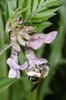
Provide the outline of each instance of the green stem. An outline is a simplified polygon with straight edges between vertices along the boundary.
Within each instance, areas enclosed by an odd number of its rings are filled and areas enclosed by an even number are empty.
[[[0,55],[4,53],[5,51],[11,47],[11,44],[8,45],[8,46],[3,49],[0,53]]]

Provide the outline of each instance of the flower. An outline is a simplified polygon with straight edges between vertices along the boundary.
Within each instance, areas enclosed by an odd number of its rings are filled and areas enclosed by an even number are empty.
[[[9,78],[20,78],[20,70],[26,70],[28,67],[28,62],[26,61],[25,60],[24,64],[20,65],[15,63],[14,60],[13,61],[10,57],[8,60],[7,58],[7,64],[9,65],[10,69],[8,75]]]
[[[52,43],[55,38],[56,38],[57,32],[58,31],[53,31],[47,34],[40,33],[42,34],[34,33],[32,32],[34,28],[31,26],[24,26],[20,25],[20,26],[15,28],[15,29],[13,28],[8,31],[11,31],[10,37],[12,45],[12,48],[11,55],[7,60],[7,64],[8,64],[10,68],[8,76],[10,78],[20,78],[20,70],[25,70],[25,71],[29,77],[29,75],[32,75],[40,77],[41,75],[40,71],[43,71],[44,75],[45,78],[48,74],[49,68],[47,65],[48,61],[44,58],[40,58],[35,55],[34,50],[35,48],[35,50],[40,48],[44,43],[48,43],[48,44]],[[18,56],[21,50],[21,46],[20,48],[21,45],[23,49],[24,47],[24,52],[26,56],[27,60],[23,63],[25,64],[19,65]]]
[[[20,78],[20,70],[25,70],[28,66],[28,64],[26,60],[25,63],[22,65],[16,64],[18,63],[14,62],[16,61],[11,58],[8,58],[7,60],[7,64],[8,64],[10,68],[8,76],[10,78]]]
[[[23,46],[27,45],[26,44],[26,41],[30,40],[31,36],[29,34],[34,28],[31,26],[25,26],[19,29],[17,29],[17,39],[19,44]]]
[[[20,73],[19,69],[20,69],[18,65],[15,61],[16,60],[11,59],[13,58],[8,58],[7,60],[7,64],[8,64],[10,68],[8,76],[10,78],[19,78],[20,77]]]
[[[24,30],[26,29],[22,30],[24,29],[20,30],[17,36],[18,43],[23,46],[31,47],[33,49],[38,49],[45,43],[49,44],[53,42],[53,41],[56,37],[57,35],[57,31],[53,31],[47,34],[43,34],[42,32],[41,34],[35,33],[31,34],[27,33],[30,31],[27,32],[27,31]],[[28,29],[30,28],[26,26]]]
[[[9,72],[8,77],[11,78],[20,78],[20,72],[21,71],[17,70],[10,69]]]
[[[47,34],[37,34],[37,33],[32,35],[30,39],[27,43],[27,46],[33,48],[33,49],[37,49],[41,47],[44,43],[48,43],[49,44],[53,42],[53,41],[56,37],[57,33],[57,31],[53,31]]]
[[[19,65],[18,62],[18,53],[19,52],[15,51],[16,50],[12,48],[12,50],[10,58],[7,59],[7,64],[8,64],[10,68],[8,76],[10,78],[20,78],[20,70],[25,70],[28,66],[28,64],[26,60],[25,63],[23,65]]]
[[[26,70],[25,70],[27,75],[31,77],[31,76],[34,77],[40,77],[41,76],[41,72],[40,71],[42,70],[44,74],[43,77],[46,77],[48,75],[49,67],[47,65],[48,61],[46,59],[37,57],[33,51],[33,50],[29,48],[25,48],[25,52],[28,64],[28,66]]]
[[[44,63],[45,64],[49,62],[46,60],[47,59],[37,57],[33,51],[33,50],[29,48],[25,48],[25,53],[27,60],[29,64],[29,68],[32,67],[36,66],[34,65],[39,65]]]
[[[38,70],[38,67],[43,64],[47,64],[48,62],[46,59],[37,57],[33,51],[33,50],[29,48],[25,48],[25,52],[27,60],[28,61],[23,62],[25,63],[21,65],[18,64],[18,59],[17,50],[16,52],[13,48],[11,55],[11,57],[7,59],[7,64],[8,64],[10,68],[8,76],[10,78],[20,78],[20,70],[24,70],[28,73],[26,74],[29,75],[32,73],[33,76],[33,74],[36,75],[40,76],[40,72],[38,73],[37,73],[34,71],[32,70],[37,69]],[[48,74],[44,75],[46,76]],[[49,72],[45,72],[47,73]],[[37,68],[36,67],[37,65]]]

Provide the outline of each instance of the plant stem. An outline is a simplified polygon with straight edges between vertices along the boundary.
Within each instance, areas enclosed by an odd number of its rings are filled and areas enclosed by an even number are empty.
[[[8,46],[3,49],[0,53],[0,55],[4,53],[7,49],[11,47],[11,44],[8,45]]]

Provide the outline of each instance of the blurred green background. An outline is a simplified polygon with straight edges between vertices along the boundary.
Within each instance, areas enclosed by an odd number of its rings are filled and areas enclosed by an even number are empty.
[[[44,80],[38,86],[35,90],[31,92],[30,90],[33,85],[34,84],[30,81],[24,76],[20,79],[19,80],[15,79],[13,80],[9,80],[6,78],[4,77],[7,77],[8,69],[6,62],[6,59],[9,57],[11,49],[10,47],[7,51],[0,55],[0,100],[50,100],[48,99],[55,100],[66,100],[66,0],[64,0],[62,5],[60,9],[55,16],[48,20],[54,24],[43,30],[47,33],[53,30],[57,30],[58,32],[57,38],[55,40],[51,45],[48,45],[48,44],[41,48],[42,52],[41,53],[39,49],[37,52],[37,55],[40,56],[42,56],[48,59],[50,68],[50,71],[48,77]],[[21,1],[20,2],[20,7],[23,0],[12,0],[8,0],[8,2],[10,1],[11,5],[10,4],[8,8],[7,4],[7,0],[0,0],[0,49],[7,45],[4,44],[9,44],[9,42],[7,34],[5,32],[5,28],[6,22],[9,16],[8,10],[9,7],[10,9],[12,4],[13,9],[18,7],[18,1]]]

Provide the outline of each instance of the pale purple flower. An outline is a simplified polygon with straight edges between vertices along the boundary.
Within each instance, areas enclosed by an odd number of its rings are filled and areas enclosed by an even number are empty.
[[[10,68],[8,76],[10,78],[20,78],[20,70],[25,70],[28,66],[27,61],[24,61],[26,62],[22,65],[19,65],[18,62],[18,54],[17,50],[12,47],[12,50],[10,58],[7,59],[7,64],[8,64]],[[17,47],[17,49],[18,49],[18,48]]]
[[[32,70],[34,67],[37,71],[36,67],[37,65],[37,67],[43,64],[45,65],[45,64],[47,65],[48,61],[46,59],[37,57],[32,49],[39,49],[44,43],[48,43],[48,44],[52,43],[55,38],[56,38],[57,32],[58,31],[53,31],[47,34],[42,34],[44,33],[39,34],[37,33],[31,34],[31,32],[33,29],[33,27],[31,26],[25,26],[23,27],[17,28],[11,32],[10,37],[12,45],[12,49],[10,58],[7,59],[7,64],[8,64],[10,68],[8,76],[10,78],[20,78],[20,70],[25,70],[27,72],[28,70],[29,74],[28,72],[29,75],[31,73],[30,68]],[[25,64],[19,65],[18,56],[21,50],[20,45],[26,50],[24,51],[27,59],[24,63]],[[49,68],[47,67],[47,71],[46,76],[47,76]],[[41,73],[37,73],[38,75],[39,77]],[[35,70],[34,73],[31,74],[35,74],[34,75],[36,74]]]
[[[41,33],[32,33],[31,35],[30,31],[34,28],[30,26],[24,26],[23,29],[19,29],[18,31],[17,38],[19,44],[25,47],[25,46],[30,47],[33,49],[39,49],[44,43],[48,43],[48,44],[52,43],[54,39],[55,39],[57,35],[57,31],[53,31],[47,34]]]
[[[20,72],[21,71],[17,70],[10,69],[8,75],[9,78],[20,78]]]
[[[47,34],[37,34],[37,33],[31,36],[31,39],[27,42],[27,46],[33,48],[34,49],[38,49],[39,48],[45,43],[49,44],[53,42],[53,41],[56,37],[57,33],[57,31],[53,31]]]
[[[32,49],[28,48],[26,48],[25,51],[26,57],[29,65],[28,69],[33,68],[31,67],[35,67],[35,65],[47,64],[48,62],[46,59],[37,57],[33,51]]]
[[[27,73],[27,70],[33,69],[33,68],[42,64],[47,64],[48,62],[46,59],[37,57],[33,51],[32,49],[28,48],[27,49],[26,47],[25,52],[27,59],[28,60],[23,63],[25,64],[19,65],[17,59],[13,59],[18,57],[10,58],[8,58],[7,63],[8,64],[10,68],[8,76],[10,78],[20,78],[20,70],[25,70]],[[37,74],[39,77],[40,73],[36,73],[35,71],[31,74],[37,75],[35,74]],[[31,73],[31,71],[29,71],[27,75]],[[13,57],[13,56],[12,55],[12,57]]]
[[[19,66],[18,66],[17,62],[13,59],[12,58],[8,58],[7,60],[7,64],[8,64],[10,68],[8,76],[10,78],[19,78],[20,76]]]
[[[15,62],[16,61],[11,58],[8,58],[7,60],[7,64],[8,64],[10,68],[8,76],[10,78],[20,78],[20,70],[24,70],[27,69],[28,65],[28,62],[26,60],[24,64],[20,65],[19,64]]]
[[[19,70],[20,66],[19,68],[19,65],[15,62],[16,61],[11,58],[8,58],[7,61],[7,65],[8,63],[9,67],[15,70]]]
[[[28,76],[36,76],[36,77],[40,77],[41,76],[40,69],[44,70],[44,69],[47,70],[44,72],[44,76],[43,76],[45,78],[48,75],[48,72],[49,72],[49,67],[47,66],[48,61],[46,59],[43,58],[40,58],[35,55],[34,51],[31,48],[27,48],[25,50],[26,57],[28,62],[28,66],[27,69],[25,71]],[[41,65],[42,65],[42,66]],[[41,66],[41,67],[40,67]],[[43,68],[44,67],[44,68]]]

